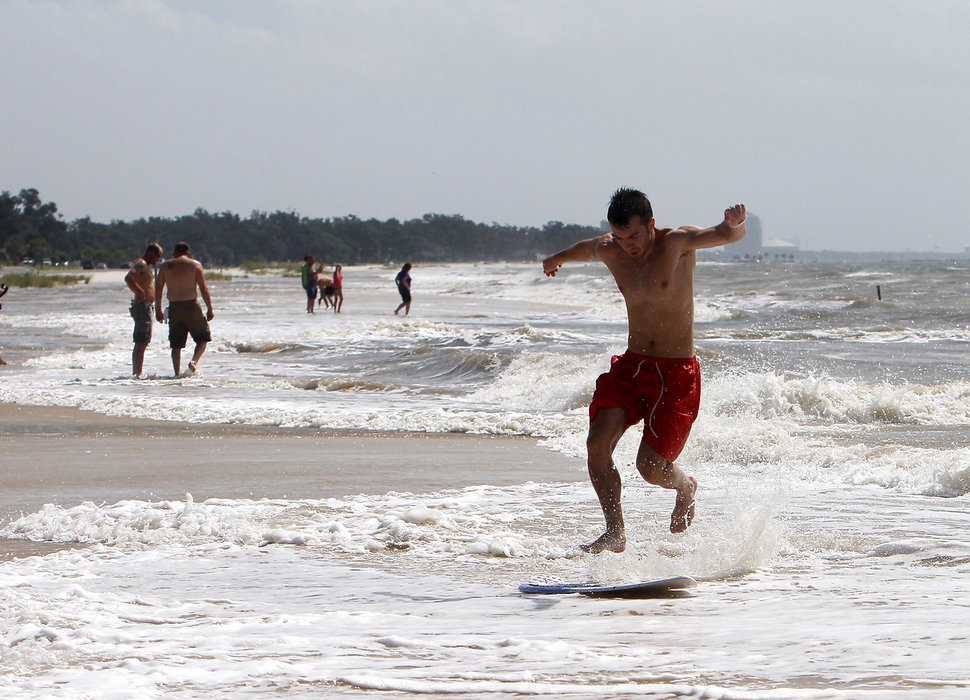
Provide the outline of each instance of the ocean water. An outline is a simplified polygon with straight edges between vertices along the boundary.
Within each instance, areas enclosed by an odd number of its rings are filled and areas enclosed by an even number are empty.
[[[77,407],[103,414],[189,422],[391,432],[522,436],[572,460],[575,470],[556,482],[534,481],[526,471],[516,486],[482,485],[431,492],[251,500],[233,499],[54,503],[0,520],[0,542],[80,543],[45,555],[0,561],[0,693],[35,697],[281,697],[441,695],[480,698],[547,695],[571,698],[970,698],[970,327],[970,262],[770,265],[700,263],[696,275],[696,340],[703,376],[701,413],[680,463],[700,481],[697,521],[683,536],[666,532],[672,497],[641,482],[632,467],[640,429],[629,430],[617,449],[630,542],[627,552],[589,557],[575,548],[602,531],[602,516],[584,473],[586,409],[596,377],[625,345],[624,305],[604,267],[577,264],[546,280],[538,264],[420,265],[413,270],[415,299],[410,317],[395,316],[394,268],[345,268],[345,312],[305,314],[303,292],[295,278],[251,276],[210,283],[216,309],[212,340],[197,376],[174,378],[161,326],[145,358],[147,379],[131,379],[129,297],[118,274],[99,274],[88,286],[11,291],[0,314],[3,357],[0,402]],[[516,586],[527,580],[627,581],[688,574],[700,581],[690,599],[631,601],[521,595]]]

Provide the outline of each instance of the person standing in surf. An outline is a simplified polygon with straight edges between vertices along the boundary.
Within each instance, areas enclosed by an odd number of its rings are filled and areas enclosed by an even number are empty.
[[[315,258],[311,254],[304,257],[304,264],[301,268],[301,282],[307,297],[307,303],[306,312],[312,314],[314,310],[318,289],[318,274],[321,268],[314,269]]]
[[[154,319],[153,308],[155,299],[153,266],[164,257],[162,248],[156,241],[148,245],[143,256],[134,262],[126,275],[125,282],[134,295],[130,308],[130,314],[134,320],[132,363],[132,377],[141,377],[145,353],[152,337]]]
[[[405,314],[409,315],[411,304],[411,283],[412,279],[409,272],[412,267],[412,263],[406,262],[395,278],[395,282],[403,302],[394,311],[396,316],[403,307],[405,310]]]
[[[190,257],[191,251],[188,243],[180,242],[174,246],[173,256],[161,265],[155,284],[155,301],[156,317],[159,322],[166,321],[162,306],[162,293],[166,285],[169,304],[169,336],[174,373],[176,377],[180,376],[181,352],[190,333],[196,345],[192,360],[188,363],[189,373],[194,373],[211,337],[208,322],[213,320],[214,316],[211,298],[206,284],[202,263]],[[203,315],[197,300],[197,289],[207,307],[207,313]]]
[[[657,228],[649,199],[640,191],[622,187],[613,194],[607,213],[612,232],[581,241],[543,260],[543,272],[552,278],[565,263],[600,259],[611,273],[626,303],[629,327],[627,352],[612,358],[610,370],[599,377],[590,407],[590,424],[587,439],[587,461],[590,478],[606,520],[606,533],[581,549],[594,554],[604,551],[623,552],[627,544],[621,504],[621,479],[611,455],[625,430],[643,420],[644,432],[636,460],[637,469],[646,482],[677,491],[671,519],[670,532],[684,532],[694,519],[697,481],[674,464],[685,445],[700,404],[700,372],[693,343],[693,280],[697,250],[740,241],[745,234],[746,208],[742,203],[725,209],[723,221],[714,227]]]
[[[342,269],[342,265],[336,263],[332,279],[333,295],[333,309],[335,313],[340,313],[342,308],[343,299],[342,284],[343,278]]]
[[[4,284],[0,284],[0,297],[3,297],[8,291],[8,286]],[[6,365],[7,363],[0,355],[0,365]],[[0,309],[2,309],[2,305],[0,305]]]

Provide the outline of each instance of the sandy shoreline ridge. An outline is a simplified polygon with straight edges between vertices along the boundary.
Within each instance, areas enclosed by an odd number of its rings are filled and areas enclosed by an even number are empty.
[[[577,460],[539,446],[534,438],[453,434],[386,434],[259,426],[194,424],[108,416],[72,408],[30,406],[0,403],[0,455],[0,524],[51,503],[71,507],[85,501],[112,503],[127,499],[149,500],[184,499],[189,492],[197,502],[210,498],[327,498],[359,494],[382,494],[391,491],[419,493],[487,484],[500,486],[528,482],[584,481],[585,471]]]

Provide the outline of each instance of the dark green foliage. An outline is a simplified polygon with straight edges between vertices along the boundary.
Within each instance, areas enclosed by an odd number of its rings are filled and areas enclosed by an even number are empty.
[[[23,189],[17,196],[5,191],[0,195],[0,253],[5,253],[8,259],[18,261],[24,257],[48,258],[59,254],[69,243],[68,227],[57,213],[57,206],[53,203],[42,203],[37,189]]]
[[[66,225],[57,215],[54,203],[42,204],[37,190],[29,189],[14,197],[7,192],[0,193],[0,253],[9,262],[40,255],[58,260],[89,260],[116,265],[141,255],[149,242],[158,241],[168,255],[177,241],[189,241],[194,255],[208,266],[236,266],[252,260],[283,261],[300,260],[309,253],[321,261],[349,264],[402,262],[515,261],[535,261],[578,240],[598,235],[598,229],[552,222],[541,228],[474,223],[459,215],[428,214],[410,221],[363,219],[353,216],[311,220],[292,212],[252,212],[246,220],[231,212],[211,214],[204,209],[173,219],[155,217],[127,222],[96,223],[85,217]]]

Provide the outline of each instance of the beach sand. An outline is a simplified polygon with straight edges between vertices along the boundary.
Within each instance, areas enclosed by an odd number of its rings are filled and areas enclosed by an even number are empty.
[[[85,501],[112,503],[126,499],[151,500],[184,499],[188,492],[197,502],[210,498],[323,498],[394,491],[419,493],[481,484],[504,485],[528,482],[585,481],[585,470],[581,462],[539,446],[534,438],[496,437],[461,435],[343,433],[294,428],[186,424],[107,416],[75,409],[0,404],[0,522],[7,522],[51,502],[68,508]],[[8,546],[0,540],[0,551]]]

